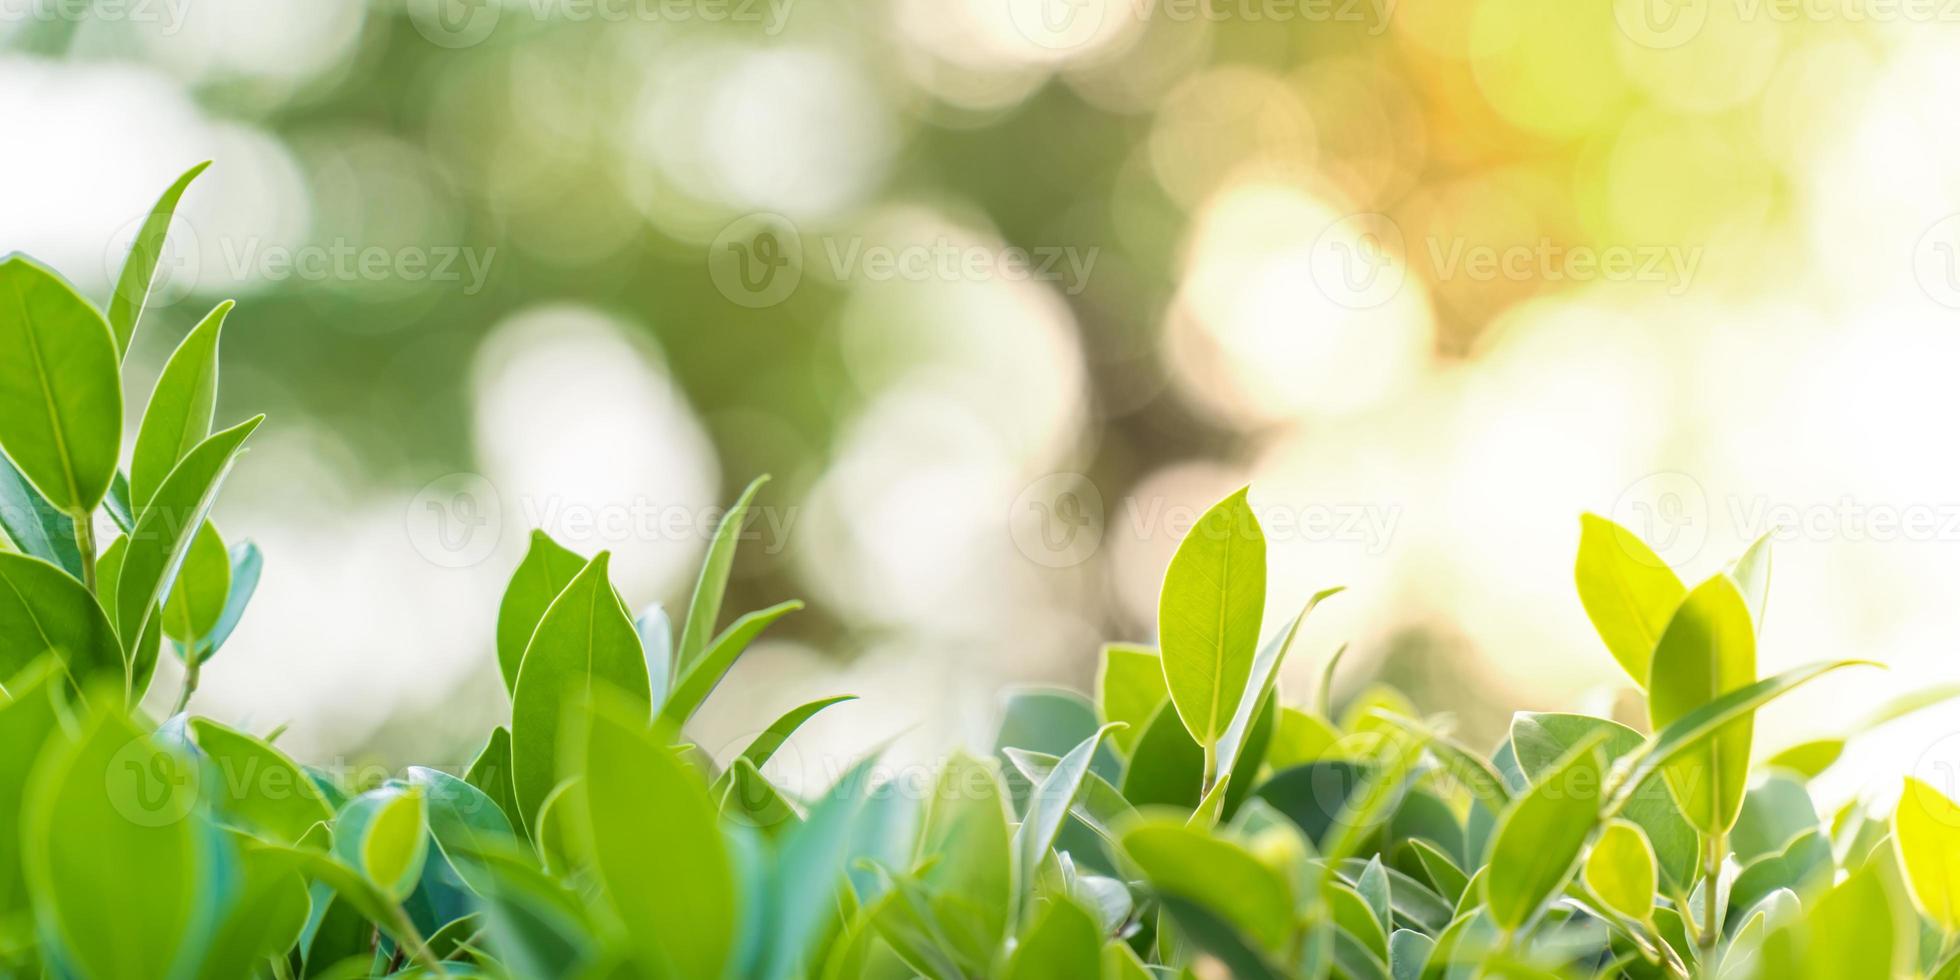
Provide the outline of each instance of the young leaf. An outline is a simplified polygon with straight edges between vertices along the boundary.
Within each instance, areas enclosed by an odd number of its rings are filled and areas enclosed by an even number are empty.
[[[203,319],[185,338],[167,362],[155,386],[137,432],[129,472],[130,499],[138,512],[147,505],[157,488],[186,453],[208,436],[213,419],[218,378],[218,341],[223,322],[234,303],[225,300]]]
[[[1160,820],[1143,819],[1121,832],[1121,845],[1160,896],[1175,896],[1208,908],[1266,948],[1281,948],[1292,932],[1293,891],[1286,880],[1239,845],[1202,830]]]
[[[4,455],[0,455],[0,551],[9,543],[19,552],[48,561],[80,580],[84,574],[73,521],[35,490]]]
[[[1161,804],[1193,809],[1199,803],[1202,795],[1204,752],[1191,738],[1172,705],[1166,702],[1153,715],[1135,749],[1121,781],[1122,794],[1135,806]]]
[[[1765,612],[1771,575],[1771,535],[1767,532],[1756,539],[1746,551],[1728,566],[1728,574],[1735,581],[1752,611],[1754,627],[1760,633]]]
[[[615,598],[607,574],[610,553],[600,552],[574,577],[543,614],[525,652],[513,699],[511,735],[513,796],[518,805],[518,822],[535,836],[534,816],[559,779],[561,721],[571,702],[587,696],[596,687],[609,687],[643,710],[649,709],[647,672],[636,633]]]
[[[734,870],[721,834],[714,806],[696,773],[646,730],[640,701],[610,704],[603,700],[588,715],[572,747],[574,767],[591,790],[577,794],[573,822],[575,836],[592,859],[597,876],[622,921],[634,924],[626,936],[635,959],[650,976],[721,977],[733,946],[739,903]],[[521,697],[532,666],[527,654]],[[554,614],[547,612],[541,635]]]
[[[956,752],[942,768],[928,808],[914,863],[925,865],[918,877],[926,892],[925,915],[944,929],[944,948],[966,973],[983,973],[1008,932],[1015,895],[1015,841],[1010,837],[1006,796],[990,764]]]
[[[1520,769],[1531,779],[1538,780],[1575,746],[1588,737],[1604,733],[1601,749],[1610,765],[1640,750],[1644,742],[1639,732],[1610,720],[1575,714],[1520,712],[1513,717],[1510,741]],[[1683,817],[1662,777],[1650,777],[1637,787],[1620,813],[1640,827],[1655,853],[1661,878],[1672,890],[1684,892],[1692,887],[1700,865],[1702,842],[1695,829]]]
[[[1112,829],[1136,811],[1119,790],[1094,772],[1092,768],[1085,778],[1083,787],[1069,812],[1086,827],[1111,844],[1116,843],[1116,832]],[[1007,747],[1002,753],[1016,771],[1030,783],[1038,784],[1045,780],[1059,763],[1061,758],[1048,754]]]
[[[533,530],[529,547],[506,588],[499,609],[496,632],[498,663],[507,692],[514,695],[524,653],[541,619],[552,602],[587,564],[586,559],[559,545],[541,530]]]
[[[1485,900],[1496,923],[1505,930],[1518,929],[1568,879],[1600,814],[1604,764],[1599,747],[1605,736],[1596,734],[1582,742],[1501,815],[1494,837],[1484,887]]]
[[[1729,576],[1720,573],[1696,588],[1674,614],[1654,651],[1649,697],[1649,716],[1656,732],[1722,695],[1756,682],[1755,628],[1746,602]],[[1730,721],[1694,750],[1686,752],[1666,769],[1667,782],[1688,821],[1709,837],[1728,832],[1740,812],[1746,783],[1753,730],[1752,714]]]
[[[269,743],[202,718],[193,718],[188,724],[196,744],[209,762],[208,771],[217,777],[216,785],[208,786],[206,794],[219,818],[236,829],[281,844],[298,845],[313,827],[334,818],[333,809],[294,761]]]
[[[12,677],[46,653],[56,654],[64,672],[79,689],[87,689],[95,679],[111,679],[119,689],[123,683],[124,664],[121,648],[106,615],[80,581],[43,560],[12,552],[0,552],[0,678]]]
[[[230,587],[230,560],[226,547],[215,526],[208,519],[200,525],[184,555],[179,571],[164,598],[162,609],[162,626],[164,634],[184,647],[190,647],[214,630],[224,610]]]
[[[764,765],[795,731],[816,714],[829,707],[840,703],[857,700],[856,695],[840,695],[808,702],[783,714],[745,748],[741,756],[757,767]]]
[[[1170,699],[1187,731],[1200,746],[1210,751],[1225,732],[1245,690],[1259,639],[1266,585],[1266,543],[1256,517],[1247,501],[1247,490],[1242,488],[1206,512],[1183,540],[1171,560],[1160,595],[1158,615],[1162,661]]]
[[[162,256],[169,226],[179,201],[189,184],[211,164],[209,160],[194,166],[178,178],[161,196],[145,219],[131,245],[131,249],[118,278],[109,308],[108,322],[113,331],[115,348],[118,358],[126,353],[154,282],[156,268]]]
[[[1929,784],[1910,776],[1905,778],[1904,791],[1893,817],[1893,843],[1915,904],[1923,914],[1948,936],[1960,933],[1960,806]]]
[[[748,508],[754,496],[770,478],[765,475],[757,478],[746,487],[734,505],[727,511],[717,529],[703,562],[676,651],[676,670],[684,674],[691,669],[714,633],[736,550]]]
[[[498,853],[511,853],[516,850],[517,836],[501,807],[491,798],[469,782],[437,770],[417,766],[407,769],[408,784],[421,790],[427,802],[427,817],[430,835],[445,858],[469,887],[480,894],[488,894],[495,886],[484,856]]]
[[[132,650],[175,575],[195,532],[204,523],[219,486],[242,446],[264,417],[258,416],[209,437],[190,452],[171,473],[138,518],[136,530],[131,533],[116,587],[115,620],[126,651]]]
[[[1053,846],[1067,816],[1090,773],[1090,765],[1099,744],[1106,733],[1119,725],[1107,723],[1094,734],[1071,750],[1035,788],[1028,800],[1025,816],[1014,838],[1017,876],[1024,894],[1032,889],[1036,871]]]
[[[1081,980],[1100,976],[1102,931],[1093,915],[1067,897],[1059,897],[1051,902],[1010,958],[1004,976],[1008,980]]]
[[[1575,572],[1581,602],[1608,650],[1638,685],[1646,687],[1651,673],[1650,662],[1657,644],[1668,623],[1688,593],[1681,581],[1658,555],[1630,531],[1605,518],[1590,513],[1581,516],[1581,538]]]
[[[1276,720],[1276,726],[1267,750],[1266,762],[1275,772],[1316,761],[1324,757],[1342,737],[1331,723],[1316,714],[1289,707],[1282,707]]]
[[[17,254],[0,261],[0,349],[9,353],[0,360],[0,448],[43,497],[70,516],[87,515],[102,501],[117,467],[122,425],[121,382],[116,344],[103,317],[64,280],[32,260]]]
[[[362,794],[348,803],[334,820],[333,828],[333,854],[357,871],[390,902],[398,904],[408,897],[421,877],[427,853],[428,836],[424,791],[394,783]]]
[[[208,839],[198,821],[187,818],[195,805],[197,776],[193,762],[139,730],[117,711],[97,712],[77,742],[51,745],[35,768],[23,815],[24,858],[30,890],[47,936],[58,944],[62,963],[77,976],[138,977],[169,975],[195,951]]]
[[[497,805],[512,826],[520,826],[512,781],[511,743],[509,729],[499,726],[493,730],[485,745],[466,771],[464,779]]]
[[[791,600],[743,616],[722,633],[682,674],[660,711],[661,719],[677,727],[683,725],[706,699],[740,655],[763,630],[786,614],[804,608],[801,601]]]
[[[1234,773],[1252,737],[1256,719],[1277,681],[1279,668],[1306,618],[1321,601],[1343,590],[1340,586],[1314,594],[1284,629],[1275,633],[1255,655],[1243,692],[1238,698],[1229,722],[1218,742],[1219,772]],[[1241,776],[1241,783],[1249,783],[1251,779]],[[1252,763],[1255,769],[1259,760],[1255,757]]]
[[[224,602],[216,622],[193,648],[195,662],[204,663],[223,647],[241,620],[253,596],[262,573],[263,558],[254,542],[245,541],[230,547],[227,557],[230,574]]]
[[[1637,825],[1620,819],[1608,823],[1596,842],[1584,865],[1583,880],[1594,896],[1609,909],[1635,922],[1645,922],[1651,914],[1658,885],[1655,856],[1646,836]]]
[[[1161,659],[1154,649],[1133,644],[1107,644],[1102,649],[1096,687],[1096,701],[1104,722],[1123,722],[1127,727],[1111,731],[1109,741],[1127,754],[1133,750],[1153,713],[1168,696]]]

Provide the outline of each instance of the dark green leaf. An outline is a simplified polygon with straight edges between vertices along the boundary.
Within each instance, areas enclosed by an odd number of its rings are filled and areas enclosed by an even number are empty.
[[[114,629],[96,600],[78,580],[43,560],[16,553],[0,552],[0,678],[18,673],[45,654],[53,652],[74,684],[84,689],[97,681],[112,681],[119,691],[124,683],[124,660]]]

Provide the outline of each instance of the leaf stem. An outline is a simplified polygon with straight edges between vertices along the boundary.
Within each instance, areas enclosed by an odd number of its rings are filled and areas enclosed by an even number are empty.
[[[1727,850],[1726,833],[1719,832],[1707,838],[1708,846],[1705,856],[1704,906],[1702,920],[1702,928],[1697,938],[1701,953],[1701,964],[1704,970],[1711,968],[1715,951],[1720,939],[1720,928],[1718,924],[1719,880],[1722,864]]]
[[[1207,742],[1203,747],[1203,772],[1201,780],[1200,801],[1209,794],[1216,781],[1218,773],[1218,754],[1215,742]]]
[[[196,643],[192,642],[185,647],[185,671],[179,695],[170,714],[175,715],[185,711],[192,696],[199,685],[202,659]]]
[[[436,977],[448,977],[440,961],[429,948],[403,907],[398,902],[390,906],[393,927],[399,948],[405,948],[410,958]]]
[[[92,515],[88,513],[76,513],[70,515],[76,544],[79,552],[85,586],[90,593],[98,595],[98,579],[95,560],[95,546]]]

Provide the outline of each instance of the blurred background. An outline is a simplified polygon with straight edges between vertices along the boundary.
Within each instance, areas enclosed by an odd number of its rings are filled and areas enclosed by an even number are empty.
[[[491,651],[497,598],[534,525],[586,554],[605,547],[629,602],[682,605],[719,511],[754,474],[771,473],[737,564],[730,612],[801,595],[812,607],[773,629],[707,707],[696,738],[718,751],[802,699],[843,691],[865,696],[816,720],[803,758],[836,759],[894,735],[902,757],[985,741],[1008,685],[1090,686],[1101,641],[1152,637],[1157,584],[1178,539],[1207,504],[1247,482],[1272,544],[1268,623],[1330,584],[1350,587],[1314,615],[1283,684],[1302,703],[1325,656],[1351,642],[1336,701],[1384,677],[1488,744],[1516,709],[1604,709],[1627,687],[1577,603],[1571,570],[1581,511],[1605,512],[1645,535],[1693,583],[1772,533],[1776,568],[1760,658],[1765,673],[1823,657],[1875,657],[1892,670],[1843,674],[1768,710],[1757,724],[1764,753],[1853,722],[1884,698],[1960,677],[1960,458],[1950,440],[1960,401],[1960,6],[1940,0],[317,0],[0,0],[0,249],[32,252],[100,299],[151,201],[191,163],[216,161],[183,199],[162,286],[130,358],[131,391],[145,392],[175,342],[220,298],[240,299],[224,335],[221,419],[271,414],[217,511],[228,539],[255,538],[268,556],[259,598],[196,696],[198,710],[260,730],[289,723],[282,746],[319,764],[464,763],[507,709]],[[1926,713],[1854,748],[1845,790],[1960,753],[1955,714]]]

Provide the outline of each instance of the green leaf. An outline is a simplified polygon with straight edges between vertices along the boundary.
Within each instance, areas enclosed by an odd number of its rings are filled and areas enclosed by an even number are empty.
[[[720,977],[733,949],[739,905],[734,868],[721,835],[714,806],[696,773],[646,729],[638,700],[612,705],[605,700],[589,713],[571,749],[588,791],[577,794],[573,825],[620,920],[632,924],[626,937],[635,960],[655,977]],[[521,697],[532,665],[527,653]]]
[[[1468,883],[1467,877],[1451,858],[1429,841],[1417,838],[1407,841],[1408,849],[1415,854],[1423,872],[1440,896],[1453,903],[1460,900]]]
[[[1429,937],[1409,929],[1398,929],[1389,939],[1389,964],[1393,980],[1418,980],[1436,943]]]
[[[997,948],[1006,937],[1015,900],[1015,842],[1010,835],[1006,795],[989,763],[956,752],[941,770],[932,798],[928,803],[914,864],[926,865],[917,876],[927,895],[927,915],[943,929],[945,949],[966,973],[985,973]]]
[[[213,934],[198,970],[198,980],[225,980],[253,976],[262,961],[275,955],[281,957],[298,941],[310,915],[310,899],[306,883],[299,871],[300,862],[289,853],[240,840],[237,850],[237,875],[226,895],[226,911]]]
[[[1386,960],[1388,953],[1388,935],[1372,904],[1355,889],[1338,880],[1329,880],[1323,885],[1322,894],[1331,918],[1340,932],[1357,940],[1374,960]]]
[[[1728,567],[1727,573],[1734,580],[1752,612],[1753,622],[1757,631],[1760,632],[1766,606],[1771,574],[1771,535],[1766,532],[1755,540],[1747,550]]]
[[[535,836],[535,817],[541,804],[560,780],[560,740],[563,716],[570,704],[588,696],[597,687],[609,687],[644,710],[649,708],[646,669],[636,632],[617,601],[607,575],[610,554],[602,551],[585,566],[553,601],[540,620],[526,650],[513,699],[511,735],[513,797],[518,805],[518,823]]]
[[[512,781],[511,743],[509,730],[500,725],[492,731],[483,748],[466,771],[464,779],[496,804],[513,827],[521,826]]]
[[[1731,579],[1719,573],[1694,589],[1670,621],[1654,651],[1649,697],[1649,717],[1657,732],[1722,695],[1744,688],[1757,681],[1754,627],[1747,604]],[[1739,815],[1745,790],[1753,732],[1753,714],[1731,720],[1698,747],[1684,753],[1664,770],[1667,781],[1686,819],[1706,836],[1725,834]]]
[[[1204,751],[1188,734],[1172,704],[1162,704],[1145,728],[1144,736],[1137,743],[1121,782],[1122,793],[1134,806],[1161,804],[1193,809],[1200,801],[1202,793]]]
[[[1738,818],[1729,836],[1729,847],[1738,863],[1745,864],[1758,857],[1779,852],[1795,837],[1819,827],[1821,823],[1813,801],[1801,781],[1786,774],[1771,772],[1761,776],[1747,792]]]
[[[1053,847],[1065,820],[1089,776],[1091,762],[1105,734],[1121,723],[1111,723],[1104,726],[1069,752],[1035,788],[1029,797],[1024,818],[1013,840],[1017,879],[1024,895],[1033,888],[1036,872]]]
[[[559,545],[541,530],[533,530],[529,547],[506,588],[499,609],[496,632],[498,662],[507,693],[514,694],[524,654],[539,623],[551,603],[587,564],[588,560]]]
[[[1202,829],[1209,829],[1219,824],[1224,811],[1231,781],[1231,773],[1226,773],[1205,793],[1186,821],[1187,826]]]
[[[1645,741],[1637,731],[1609,720],[1576,714],[1520,712],[1513,717],[1510,740],[1520,768],[1530,778],[1537,781],[1578,743],[1603,732],[1601,747],[1610,765],[1638,752]],[[1654,850],[1661,879],[1674,891],[1685,892],[1693,886],[1701,858],[1701,838],[1681,813],[1663,779],[1656,775],[1644,780],[1620,813],[1642,830]]]
[[[1658,875],[1654,852],[1646,836],[1636,824],[1622,820],[1614,820],[1607,824],[1587,857],[1583,871],[1583,882],[1596,898],[1609,909],[1635,922],[1645,922],[1652,911],[1658,885]]]
[[[756,829],[771,837],[777,836],[801,823],[801,818],[794,807],[773,784],[769,782],[749,759],[738,756],[715,786],[719,812],[725,817]]]
[[[1099,977],[1101,968],[1101,929],[1092,914],[1068,898],[1059,898],[1050,902],[1033,927],[1016,948],[1006,967],[1005,980],[1082,980]]]
[[[801,601],[791,600],[743,616],[722,633],[682,674],[659,712],[663,720],[677,727],[683,725],[707,698],[741,654],[762,631],[786,614],[804,608]]]
[[[153,609],[140,635],[135,650],[126,655],[126,672],[131,702],[140,702],[153,677],[161,645],[161,606]],[[96,600],[107,616],[112,617],[118,607],[117,586],[128,547],[128,538],[120,534],[110,542],[97,559],[97,587]]]
[[[40,559],[9,552],[0,552],[0,678],[17,674],[46,653],[54,653],[74,685],[85,690],[97,679],[112,679],[118,689],[122,687],[124,671],[123,653],[106,615],[83,584],[59,568]]]
[[[1189,734],[1201,747],[1211,748],[1223,736],[1247,686],[1259,638],[1266,585],[1266,542],[1248,502],[1246,489],[1241,489],[1207,511],[1181,542],[1166,573],[1158,606],[1161,653],[1169,697]]]
[[[83,566],[74,531],[74,522],[38,492],[4,455],[0,455],[0,552],[9,544],[19,552],[42,559],[61,568],[79,580],[83,577]]]
[[[714,633],[745,517],[752,499],[769,478],[765,475],[758,477],[748,485],[720,522],[703,562],[676,651],[676,669],[684,675],[692,669]]]
[[[1914,925],[1894,904],[1881,874],[1881,865],[1870,863],[1807,906],[1806,921],[1810,940],[1803,960],[1804,976],[1818,980],[1886,980],[1903,975],[1907,935]]]
[[[1086,827],[1111,844],[1117,843],[1115,828],[1135,810],[1121,792],[1091,769],[1070,811]],[[1018,773],[1030,783],[1038,784],[1046,779],[1060,761],[1059,756],[1007,747],[1002,753]]]
[[[188,726],[198,748],[208,760],[207,773],[217,778],[217,785],[208,785],[206,795],[221,820],[239,830],[280,844],[295,845],[317,824],[334,819],[334,811],[296,762],[266,742],[202,718],[191,719]]]
[[[1523,925],[1569,877],[1600,813],[1604,762],[1598,747],[1606,736],[1597,734],[1583,741],[1499,816],[1484,886],[1485,900],[1497,925],[1511,931]]]
[[[1905,778],[1904,791],[1892,820],[1894,846],[1914,903],[1922,913],[1946,934],[1960,933],[1960,806],[1929,784],[1910,776]]]
[[[1316,714],[1291,707],[1281,707],[1276,722],[1276,727],[1267,750],[1266,763],[1277,771],[1320,760],[1339,742],[1341,735],[1330,722]]]
[[[775,882],[768,896],[771,942],[765,947],[763,967],[756,974],[768,980],[778,980],[798,973],[810,957],[810,950],[828,916],[832,915],[859,817],[875,809],[866,805],[876,757],[861,760],[811,806],[804,822],[791,833],[778,853]]]
[[[1267,949],[1281,949],[1292,934],[1293,891],[1286,880],[1239,845],[1201,830],[1158,819],[1144,819],[1121,831],[1121,845],[1159,895],[1179,897],[1209,909]]]
[[[179,571],[163,601],[161,622],[165,635],[184,646],[194,647],[198,640],[214,630],[224,610],[230,589],[230,559],[224,542],[213,524],[207,520],[200,525],[184,555]]]
[[[427,853],[428,835],[424,792],[419,788],[390,784],[354,797],[335,818],[333,826],[334,855],[354,869],[392,903],[400,903],[413,892],[421,876]]]
[[[115,618],[125,651],[132,650],[155,609],[172,582],[196,531],[204,523],[221,481],[234,462],[243,444],[264,418],[259,416],[208,437],[184,457],[155,494],[150,505],[140,512],[117,580]]]
[[[218,342],[225,317],[235,304],[226,300],[209,313],[184,339],[166,363],[156,383],[137,432],[129,472],[130,501],[140,513],[178,462],[210,433],[218,381]]]
[[[23,816],[24,867],[45,936],[58,944],[63,962],[77,977],[165,977],[194,955],[207,910],[199,894],[205,872],[205,836],[198,821],[187,818],[195,805],[197,774],[193,763],[112,711],[93,716],[77,742],[51,744],[35,767]]]
[[[438,770],[411,766],[406,773],[409,784],[420,789],[426,799],[428,827],[438,849],[469,887],[482,895],[494,890],[493,873],[485,863],[485,855],[515,852],[518,842],[517,835],[505,813],[495,800],[467,781]]]
[[[670,692],[675,679],[674,646],[675,640],[671,623],[663,605],[653,602],[634,621],[635,629],[640,639],[649,675],[650,696],[654,703],[663,703]]]
[[[1423,740],[1427,750],[1450,776],[1493,813],[1501,812],[1511,799],[1511,794],[1502,776],[1491,763],[1467,748],[1447,738],[1420,722],[1402,715],[1383,712],[1377,715],[1377,719]]]
[[[32,260],[17,254],[0,261],[0,349],[9,353],[0,360],[0,448],[43,497],[72,517],[88,514],[101,502],[117,469],[122,423],[121,381],[115,341],[101,315],[64,280]]]
[[[1342,591],[1339,586],[1314,594],[1284,629],[1277,632],[1256,653],[1242,693],[1238,697],[1229,722],[1218,742],[1219,773],[1235,773],[1248,745],[1254,742],[1255,719],[1265,705],[1277,682],[1279,668],[1306,618],[1321,601]],[[1240,782],[1249,784],[1254,773],[1249,771],[1240,776]],[[1255,754],[1250,765],[1255,771],[1260,761]]]
[[[1846,746],[1846,739],[1840,737],[1817,739],[1797,744],[1779,751],[1764,762],[1767,768],[1787,770],[1805,780],[1814,779],[1841,757]]]
[[[857,699],[856,695],[840,695],[812,701],[799,706],[782,715],[763,732],[754,738],[740,756],[758,768],[766,763],[775,753],[805,722],[828,707]]]
[[[1689,592],[1668,565],[1632,532],[1599,515],[1587,514],[1581,516],[1581,538],[1575,572],[1581,602],[1607,648],[1638,686],[1647,687],[1651,672],[1650,664],[1655,648],[1674,613]]]
[[[1131,644],[1108,644],[1102,649],[1096,687],[1096,700],[1103,722],[1124,722],[1127,727],[1110,732],[1109,741],[1126,754],[1133,751],[1152,715],[1168,696],[1162,662],[1155,649]]]
[[[230,547],[227,558],[230,573],[224,602],[215,624],[193,647],[194,661],[200,663],[207,661],[223,647],[241,620],[255,592],[262,573],[263,562],[261,553],[255,544],[248,540]]]
[[[189,184],[211,164],[209,160],[192,167],[177,179],[161,196],[145,219],[131,245],[131,249],[118,278],[109,308],[108,322],[113,330],[115,349],[118,357],[127,352],[154,282],[156,268],[162,256],[169,226],[179,201]]]
[[[6,679],[10,696],[0,694],[0,744],[8,748],[0,754],[0,811],[10,821],[19,820],[33,765],[46,743],[61,732],[53,694],[60,667],[52,658],[45,658]],[[15,824],[15,832],[0,833],[0,925],[29,910],[23,864],[22,840]]]

